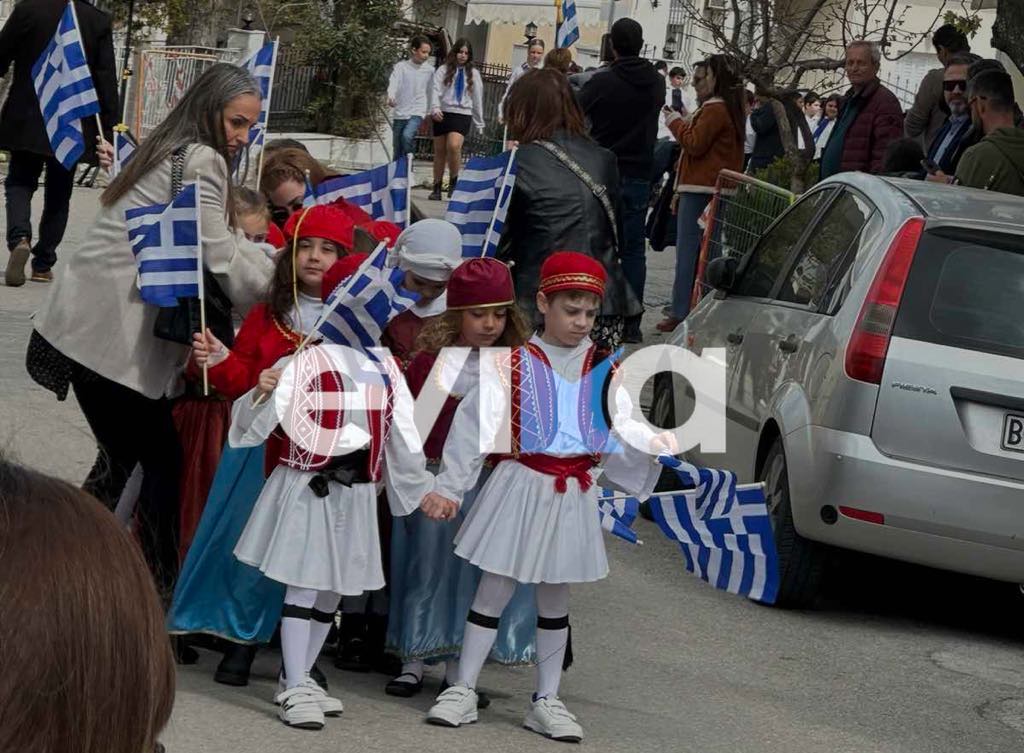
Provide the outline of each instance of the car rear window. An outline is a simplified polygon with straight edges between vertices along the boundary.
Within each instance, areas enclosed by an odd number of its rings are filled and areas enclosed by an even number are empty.
[[[955,347],[1024,358],[1024,237],[975,230],[940,228],[925,233],[916,252],[894,330],[896,336]]]

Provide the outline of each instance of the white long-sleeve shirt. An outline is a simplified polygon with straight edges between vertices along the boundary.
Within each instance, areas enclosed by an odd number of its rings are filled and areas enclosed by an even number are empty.
[[[472,74],[472,88],[468,79],[460,100],[455,97],[455,75],[449,85],[445,86],[445,78],[447,74],[447,66],[441,66],[434,72],[430,105],[431,112],[446,112],[472,116],[474,126],[482,132],[485,125],[483,107],[483,83],[482,78],[478,70],[474,68]]]
[[[429,93],[434,69],[431,63],[417,64],[407,58],[395,65],[390,76],[387,94],[389,99],[395,102],[393,110],[393,120],[404,120],[414,117],[423,117],[427,116]]]

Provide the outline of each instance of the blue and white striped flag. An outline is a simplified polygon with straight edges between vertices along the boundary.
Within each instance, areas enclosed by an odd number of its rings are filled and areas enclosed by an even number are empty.
[[[73,169],[86,148],[80,120],[100,113],[100,105],[87,62],[73,6],[70,1],[62,16],[54,36],[32,68],[34,85],[47,134],[56,159],[69,171]]]
[[[386,268],[388,252],[387,244],[381,243],[352,276],[342,283],[327,297],[323,312],[315,328],[328,342],[356,348],[368,353],[370,348],[379,346],[383,330],[393,318],[415,304],[419,299],[419,295],[402,288],[405,273],[397,268]]]
[[[579,24],[575,3],[575,0],[563,0],[562,7],[563,20],[558,30],[556,45],[557,48],[567,48],[578,42],[580,37]]]
[[[305,186],[302,206],[304,208],[308,208],[316,205],[316,191],[313,186],[310,177],[308,169],[305,175]]]
[[[516,148],[493,157],[482,157],[469,160],[460,175],[447,209],[445,219],[460,228],[463,241],[462,256],[468,258],[496,255],[515,182],[517,167],[515,159]]]
[[[613,489],[604,488],[598,502],[598,513],[602,528],[608,532],[633,544],[641,543],[636,532],[631,527],[639,512],[640,502],[638,498],[617,496]]]
[[[361,208],[375,220],[385,220],[393,223],[401,228],[405,228],[408,222],[409,176],[410,158],[404,157],[394,162],[378,166],[367,171],[326,180],[317,187],[317,204],[327,204],[342,199]]]
[[[261,109],[258,121],[250,130],[250,147],[263,147],[268,124],[273,80],[276,65],[277,49],[277,40],[266,44],[240,66],[247,69],[259,83],[261,92]]]
[[[138,285],[142,299],[148,303],[162,307],[176,306],[178,298],[201,296],[201,243],[198,181],[185,185],[180,194],[170,203],[128,209],[125,213],[128,235],[139,271]]]
[[[779,585],[779,566],[770,519],[761,485],[738,489],[735,473],[699,468],[664,454],[659,459],[666,466],[675,470],[681,481],[694,489],[667,495],[652,496],[649,501],[655,521],[668,538],[679,543],[689,571],[719,589],[766,603],[775,603]]]
[[[114,159],[112,167],[112,176],[117,176],[134,154],[137,146],[129,132],[115,129],[113,136],[114,155]]]

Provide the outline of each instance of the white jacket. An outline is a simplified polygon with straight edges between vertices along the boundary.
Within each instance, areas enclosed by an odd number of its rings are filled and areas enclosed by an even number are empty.
[[[433,66],[429,61],[418,65],[408,59],[397,63],[391,73],[387,93],[388,99],[394,101],[393,120],[406,120],[412,117],[426,117],[428,110],[428,100],[432,76],[434,72]]]
[[[472,116],[474,126],[482,132],[485,126],[483,108],[483,83],[481,75],[477,69],[473,68],[472,83],[471,88],[468,80],[460,101],[455,99],[455,77],[447,87],[444,82],[447,72],[447,66],[443,65],[434,72],[430,108],[432,113],[445,112],[468,115]]]

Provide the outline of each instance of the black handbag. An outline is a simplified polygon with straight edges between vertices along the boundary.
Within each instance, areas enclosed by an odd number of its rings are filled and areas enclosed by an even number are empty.
[[[200,331],[201,321],[199,299],[195,297],[179,298],[177,306],[160,308],[154,324],[154,337],[186,345],[191,345],[193,334]],[[204,297],[206,309],[206,324],[216,337],[229,347],[234,344],[234,328],[232,318],[232,304],[212,274],[204,267]],[[183,173],[187,147],[181,147],[172,154],[172,199],[182,191]]]

